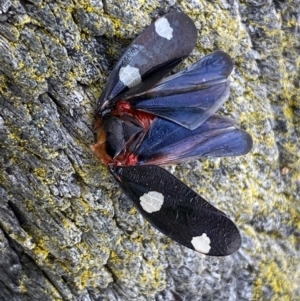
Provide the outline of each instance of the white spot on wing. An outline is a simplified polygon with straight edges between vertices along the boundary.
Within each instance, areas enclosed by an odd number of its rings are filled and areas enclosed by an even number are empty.
[[[155,27],[155,30],[158,35],[169,40],[173,37],[173,29],[168,21],[165,17],[161,17],[154,23]]]
[[[128,65],[125,67],[121,67],[119,71],[119,78],[122,83],[126,86],[130,88],[135,86],[141,82],[142,81],[140,73],[138,68]]]
[[[164,202],[164,198],[163,194],[160,193],[155,191],[149,191],[149,192],[140,197],[140,204],[141,206],[146,212],[151,213],[156,212],[160,210]]]
[[[191,242],[195,250],[201,253],[207,254],[210,250],[211,249],[210,244],[210,239],[205,232],[201,236],[193,237],[193,240],[192,238]]]

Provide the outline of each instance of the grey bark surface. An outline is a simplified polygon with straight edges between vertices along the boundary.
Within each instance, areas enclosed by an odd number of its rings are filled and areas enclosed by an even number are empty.
[[[125,300],[295,300],[299,299],[300,267],[299,243],[300,159],[300,77],[300,1],[221,0],[217,1],[144,1],[89,1],[0,0],[0,300]],[[183,9],[194,21],[198,30],[198,45],[184,66],[189,65],[203,55],[218,49],[228,52],[234,58],[235,72],[232,76],[231,97],[220,113],[236,118],[253,137],[254,145],[252,152],[244,157],[220,159],[203,159],[168,168],[175,175],[232,218],[240,228],[243,238],[242,248],[235,255],[224,258],[209,258],[180,246],[155,230],[138,214],[128,199],[123,196],[106,169],[94,156],[89,147],[94,141],[93,125],[97,102],[111,69],[128,43],[160,14]]]

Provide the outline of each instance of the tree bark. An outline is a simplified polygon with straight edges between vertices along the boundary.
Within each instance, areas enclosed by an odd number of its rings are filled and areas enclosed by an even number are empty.
[[[0,0],[0,242],[0,300],[268,300],[296,300],[299,296],[300,266],[299,262],[300,136],[299,57],[300,41],[299,26],[300,4],[298,0],[282,1],[170,1],[161,3],[149,1],[86,1]],[[161,13],[183,10],[194,20],[199,33],[197,47],[184,65],[189,65],[203,55],[218,49],[228,52],[234,58],[235,72],[232,76],[231,98],[219,113],[239,119],[242,127],[252,134],[254,145],[252,152],[246,156],[237,158],[203,159],[169,168],[177,176],[223,211],[229,214],[241,229],[243,240],[242,248],[234,255],[224,258],[211,258],[200,255],[176,244],[152,228],[132,206],[131,202],[123,196],[106,169],[94,156],[89,147],[94,141],[93,125],[97,102],[111,69],[128,43]]]

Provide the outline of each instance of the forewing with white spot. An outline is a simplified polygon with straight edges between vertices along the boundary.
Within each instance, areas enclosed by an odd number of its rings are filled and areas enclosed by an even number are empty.
[[[154,165],[150,165],[144,166],[135,166],[111,167],[111,171],[115,178],[119,183],[126,195],[132,200],[139,211],[152,225],[172,239],[189,248],[204,254],[219,256],[229,255],[237,250],[240,246],[241,242],[241,238],[238,230],[234,223],[221,211],[214,207],[188,187],[164,169]]]
[[[132,43],[127,49],[115,66],[111,74],[107,85],[99,101],[98,108],[99,112],[103,111],[110,103],[115,102],[120,95],[125,93],[128,94],[143,92],[147,90],[161,79],[190,53],[196,44],[197,35],[197,31],[193,22],[188,16],[183,13],[170,13],[159,19],[143,31]],[[137,70],[133,72],[127,72],[133,70],[132,67]],[[133,91],[130,90],[134,87]]]

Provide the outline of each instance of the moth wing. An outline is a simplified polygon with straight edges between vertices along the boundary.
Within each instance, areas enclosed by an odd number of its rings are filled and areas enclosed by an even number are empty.
[[[181,94],[183,90],[187,92],[197,90],[201,90],[211,86],[214,86],[221,83],[227,82],[228,78],[233,70],[233,63],[231,58],[225,51],[218,50],[207,55],[203,57],[191,66],[184,70],[173,75],[167,77],[163,79],[159,82],[152,88],[144,94],[156,96],[158,94],[168,95],[173,94]]]
[[[193,22],[185,13],[170,13],[158,19],[142,32],[130,45],[115,66],[111,74],[107,85],[99,101],[99,111],[104,109],[106,104],[112,101],[121,94],[131,95],[139,93],[147,90],[162,78],[180,62],[189,55],[196,43],[197,35],[197,31]]]
[[[127,98],[133,108],[139,110],[149,112],[177,123],[186,128],[193,130],[200,126],[206,120],[217,111],[220,107],[229,97],[229,76],[233,68],[233,64],[229,55],[222,51],[217,51],[204,57],[189,68],[172,76],[168,77],[164,79],[148,91],[132,97]]]
[[[139,164],[152,164],[161,165],[177,163],[205,156],[216,157],[238,156],[248,153],[252,147],[253,142],[251,136],[246,132],[237,128],[234,120],[217,115],[213,115],[202,124],[201,126],[194,130],[188,130],[173,122],[157,117],[141,143],[135,151]]]
[[[151,165],[149,166],[111,167],[111,172],[122,188],[125,194],[132,200],[139,211],[150,223],[153,226],[172,239],[185,246],[191,249],[204,254],[215,256],[222,256],[229,255],[237,251],[241,244],[241,237],[238,229],[234,223],[221,211],[214,207],[175,177],[161,167]]]

